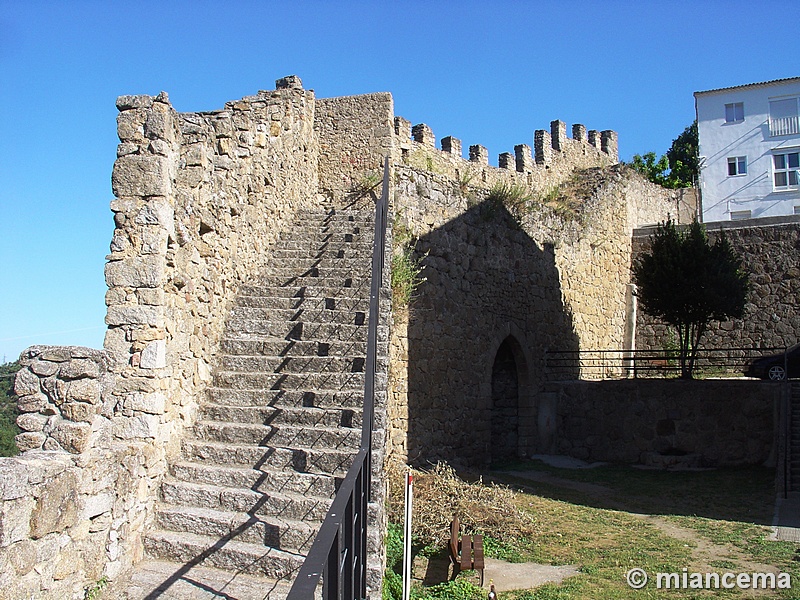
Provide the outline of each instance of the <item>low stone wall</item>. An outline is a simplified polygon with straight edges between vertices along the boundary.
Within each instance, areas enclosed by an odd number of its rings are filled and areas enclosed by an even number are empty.
[[[17,422],[24,431],[16,438],[22,454],[0,461],[0,598],[82,598],[85,590],[104,577],[112,578],[143,556],[138,535],[156,498],[157,485],[167,466],[153,440],[122,441],[113,434],[124,423],[129,431],[146,439],[145,431],[157,427],[164,414],[164,395],[132,395],[122,404],[111,392],[119,382],[116,375],[117,362],[112,352],[76,347],[33,346],[24,352],[20,360],[22,367],[14,383],[22,413]]]
[[[572,381],[547,384],[546,390],[538,395],[537,404],[549,406],[554,418],[551,429],[543,426],[542,439],[549,438],[549,447],[541,447],[542,452],[555,452],[585,460],[666,466],[684,463],[688,466],[726,466],[763,464],[772,458],[782,387],[780,383],[725,380],[615,380],[611,381]]]

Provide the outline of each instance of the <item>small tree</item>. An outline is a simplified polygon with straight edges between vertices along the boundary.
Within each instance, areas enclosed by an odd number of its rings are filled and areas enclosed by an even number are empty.
[[[724,233],[720,233],[713,245],[709,244],[705,228],[695,219],[689,228],[679,230],[671,219],[660,225],[651,239],[651,249],[637,260],[633,267],[634,282],[637,286],[637,296],[642,308],[646,313],[659,318],[677,329],[679,340],[679,356],[682,378],[691,379],[700,342],[711,320],[719,321],[742,316],[749,284],[747,274],[743,271],[741,259],[733,250]]]

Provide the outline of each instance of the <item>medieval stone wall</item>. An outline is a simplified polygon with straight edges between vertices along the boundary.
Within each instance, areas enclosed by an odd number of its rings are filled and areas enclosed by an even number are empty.
[[[339,201],[347,198],[349,194],[364,192],[363,188],[380,182],[385,157],[393,154],[393,120],[394,116],[392,95],[388,93],[377,93],[366,95],[321,99],[316,102],[315,129],[319,139],[319,191],[329,199]]]
[[[710,223],[706,225],[711,242],[723,230],[733,248],[743,259],[743,267],[750,276],[751,290],[748,297],[743,318],[711,323],[701,347],[711,349],[738,348],[785,348],[800,341],[800,308],[797,300],[800,296],[800,217],[752,220],[745,222]],[[674,349],[676,337],[665,324],[638,310],[636,345],[642,349]],[[634,258],[649,247],[649,240],[652,230],[640,229],[634,233]]]
[[[631,232],[638,224],[662,221],[670,215],[688,222],[695,209],[677,193],[651,184],[629,170],[611,164],[614,157],[581,139],[561,139],[558,150],[551,137],[536,135],[550,145],[535,148],[536,161],[501,162],[503,169],[487,165],[482,148],[471,148],[471,160],[462,159],[458,139],[444,138],[441,151],[434,147],[432,134],[427,126],[414,126],[415,141],[406,140],[408,122],[396,118],[400,158],[395,177],[395,223],[417,237],[416,252],[422,261],[424,280],[408,310],[396,311],[392,337],[390,429],[391,453],[402,460],[427,461],[442,459],[463,464],[486,464],[491,458],[492,366],[500,344],[511,335],[520,378],[518,431],[514,432],[521,454],[530,454],[539,448],[535,394],[544,379],[544,351],[623,347],[629,299]],[[530,195],[523,210],[486,200],[492,190],[516,187]],[[554,130],[564,132],[563,123],[554,122]]]

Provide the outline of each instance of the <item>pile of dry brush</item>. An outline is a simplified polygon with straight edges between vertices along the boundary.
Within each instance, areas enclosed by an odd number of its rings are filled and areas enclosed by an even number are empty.
[[[451,522],[457,515],[466,531],[483,533],[499,539],[507,539],[532,536],[536,530],[535,519],[533,515],[522,510],[519,506],[516,493],[506,487],[492,483],[486,484],[482,479],[472,482],[463,481],[448,464],[438,463],[427,471],[413,470],[414,490],[412,525],[415,541],[423,545],[444,546],[449,538]],[[389,486],[389,520],[401,524],[404,519],[404,476],[406,467],[399,465],[391,465],[388,470]]]

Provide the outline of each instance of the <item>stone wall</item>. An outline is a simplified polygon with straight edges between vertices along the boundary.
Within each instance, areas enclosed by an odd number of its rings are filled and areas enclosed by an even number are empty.
[[[691,381],[679,380],[609,380],[605,381],[572,381],[548,384],[538,400],[554,414],[548,437],[551,451],[589,461],[603,461],[661,466],[715,466],[758,465],[774,459],[774,443],[782,385],[769,382],[720,380]]]
[[[384,158],[393,154],[393,120],[394,116],[392,95],[388,93],[371,94],[317,100],[316,106],[315,129],[319,139],[319,182],[320,192],[330,199],[340,201],[352,192],[361,193],[365,185],[379,184],[381,180]]]
[[[114,578],[142,557],[141,535],[148,525],[169,457],[177,454],[184,428],[192,424],[209,380],[229,304],[242,283],[257,278],[279,233],[288,229],[297,211],[317,204],[318,143],[314,129],[314,93],[303,90],[296,76],[277,81],[277,89],[228,103],[222,111],[177,114],[164,93],[155,96],[122,96],[117,100],[119,145],[112,178],[115,229],[105,273],[108,286],[105,350],[33,347],[22,354],[23,366],[16,384],[22,408],[20,446],[26,452],[12,461],[0,460],[0,469],[23,470],[29,482],[6,493],[0,529],[20,522],[0,548],[0,562],[14,561],[20,552],[37,552],[37,563],[14,567],[30,597],[61,598],[82,596],[84,588],[103,576]],[[54,521],[47,535],[37,536],[34,524],[38,504],[18,501],[20,491],[51,503],[66,493],[75,509],[68,520],[44,511],[38,519]],[[75,561],[76,567],[69,576],[53,569],[60,561]]]
[[[734,250],[744,258],[743,267],[749,273],[752,289],[749,293],[744,318],[712,323],[702,342],[702,348],[784,348],[800,341],[800,308],[797,300],[800,296],[800,217],[784,217],[737,222],[711,223],[706,225],[711,242],[723,230]],[[639,310],[637,322],[637,349],[662,349],[670,347],[676,337],[664,324]],[[640,229],[635,232],[634,239],[635,256],[647,249],[652,230]]]
[[[154,496],[158,481],[157,452],[136,442],[122,443],[115,437],[115,415],[134,408],[149,413],[158,413],[156,405],[119,407],[114,392],[117,365],[111,352],[75,347],[32,346],[20,358],[22,367],[14,383],[22,414],[17,421],[23,431],[16,439],[22,454],[0,460],[0,598],[83,598],[83,589],[105,576],[112,577],[137,557],[135,549],[124,556],[125,545],[135,531],[141,528],[147,512],[146,498]]]
[[[539,446],[535,395],[543,381],[545,350],[624,348],[629,299],[631,232],[638,224],[659,222],[671,215],[687,222],[695,210],[679,193],[655,186],[626,168],[610,165],[609,155],[580,140],[565,140],[560,151],[551,146],[547,164],[521,162],[522,170],[495,167],[432,147],[430,130],[414,127],[419,141],[404,141],[406,122],[397,119],[402,162],[395,168],[396,223],[417,238],[416,253],[422,260],[424,281],[407,311],[396,311],[391,350],[390,452],[398,459],[421,462],[442,459],[463,464],[486,464],[491,460],[492,367],[501,343],[510,337],[520,379],[518,429],[514,434],[521,454],[535,452]],[[521,188],[529,194],[524,210],[486,200],[493,188]],[[457,140],[445,138],[442,147],[458,148]]]

